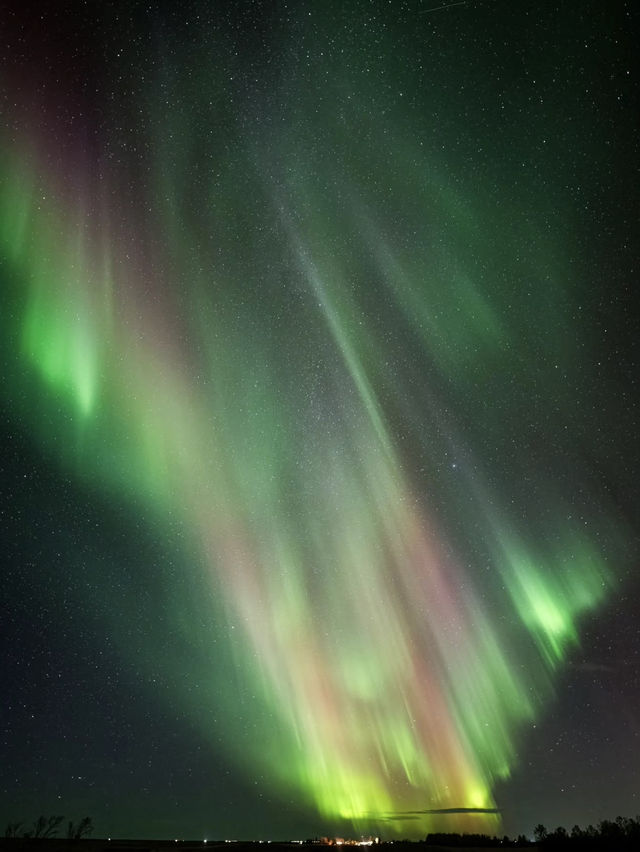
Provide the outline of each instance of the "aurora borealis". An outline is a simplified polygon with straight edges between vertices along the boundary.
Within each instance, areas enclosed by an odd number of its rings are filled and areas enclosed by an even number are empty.
[[[174,836],[368,833],[417,838],[432,830],[529,831],[525,819],[590,822],[597,801],[630,813],[638,788],[638,698],[636,417],[637,320],[631,296],[637,259],[637,182],[631,37],[626,3],[606,13],[594,2],[551,11],[480,1],[436,9],[419,3],[144,3],[129,2],[96,11],[79,4],[35,16],[9,3],[0,136],[0,235],[7,582],[5,609],[11,608],[5,681],[14,685],[3,741],[8,819],[36,812],[91,811],[100,834]],[[555,743],[573,737],[572,765],[556,763],[536,731]],[[620,689],[612,715],[589,712],[593,697]],[[564,766],[578,786],[558,805],[554,783]],[[609,749],[590,774],[585,762]]]

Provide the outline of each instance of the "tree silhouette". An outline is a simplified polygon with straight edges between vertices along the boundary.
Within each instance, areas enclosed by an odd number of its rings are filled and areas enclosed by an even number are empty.
[[[538,824],[534,829],[534,836],[537,842],[540,843],[544,841],[547,838],[548,834],[546,827],[542,824]]]
[[[13,838],[18,837],[18,832],[24,823],[21,822],[11,822],[7,824],[5,831],[5,838]]]
[[[86,816],[75,825],[72,820],[68,822],[67,837],[69,839],[78,840],[91,834],[93,830],[93,825],[90,817]]]
[[[620,816],[613,820],[602,820],[595,829],[590,823],[584,830],[578,825],[574,825],[570,834],[561,826],[551,832],[547,832],[543,825],[538,825],[534,831],[538,846],[546,850],[561,849],[575,850],[575,852],[613,852],[623,852],[623,850],[637,850],[640,845],[640,816],[635,819]]]
[[[553,833],[554,840],[562,842],[566,841],[568,835],[566,829],[562,826],[558,826]]]
[[[24,833],[23,837],[42,838],[50,838],[55,836],[64,818],[63,816],[54,815],[47,817],[41,814],[35,821],[32,829]]]

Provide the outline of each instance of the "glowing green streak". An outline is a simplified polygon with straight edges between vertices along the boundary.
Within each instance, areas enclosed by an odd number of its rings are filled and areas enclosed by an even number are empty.
[[[35,298],[30,303],[23,327],[23,346],[26,354],[32,360],[46,382],[54,389],[69,396],[75,403],[79,414],[85,417],[90,414],[95,404],[96,392],[96,367],[92,342],[81,317],[77,314],[70,327],[60,315],[56,316],[59,307],[43,298]],[[67,310],[74,310],[68,305]]]
[[[569,648],[578,643],[577,619],[603,599],[609,584],[605,567],[595,550],[586,542],[570,538],[561,550],[564,555],[560,569],[546,577],[540,574],[530,555],[514,542],[503,542],[503,551],[508,567],[504,572],[507,578],[508,588],[521,619],[533,636],[542,655],[550,666],[554,668],[565,659]]]

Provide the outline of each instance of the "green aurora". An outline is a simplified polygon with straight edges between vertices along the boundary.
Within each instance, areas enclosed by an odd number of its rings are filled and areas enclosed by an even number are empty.
[[[160,569],[153,595],[170,611],[177,638],[173,655],[162,661],[175,694],[213,748],[223,748],[244,772],[256,766],[279,794],[315,808],[329,824],[418,836],[435,826],[498,831],[494,787],[513,773],[523,733],[553,699],[556,676],[579,641],[580,619],[607,600],[621,577],[615,563],[627,531],[591,472],[585,416],[590,404],[590,321],[581,307],[582,280],[573,258],[573,214],[567,195],[556,188],[557,146],[552,168],[537,152],[556,143],[535,102],[506,117],[502,136],[481,114],[470,116],[472,142],[484,150],[471,161],[443,86],[418,85],[436,66],[406,71],[383,39],[375,54],[387,57],[389,88],[375,92],[364,71],[375,51],[366,41],[354,52],[328,15],[314,41],[342,45],[351,62],[293,59],[265,72],[270,93],[250,108],[230,97],[221,60],[204,34],[141,86],[129,110],[146,168],[137,176],[133,157],[79,157],[37,128],[35,105],[23,132],[4,133],[0,147],[0,250],[6,306],[2,316],[5,403],[52,460],[86,489],[140,507],[166,529],[166,546],[182,553],[180,570]],[[116,643],[132,613],[114,609],[107,615]],[[100,151],[115,150],[117,136],[108,121]],[[426,810],[473,809],[445,822]],[[452,143],[449,151],[434,145],[439,133]],[[197,695],[183,688],[186,678],[199,684]],[[154,658],[152,628],[145,657]]]

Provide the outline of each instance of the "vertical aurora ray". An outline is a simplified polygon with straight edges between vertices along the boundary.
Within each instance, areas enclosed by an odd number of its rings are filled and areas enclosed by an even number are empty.
[[[557,241],[536,232],[538,254],[509,267],[521,241],[507,209],[482,220],[478,197],[465,199],[437,163],[405,138],[346,108],[337,86],[339,110],[322,113],[311,105],[299,132],[288,117],[253,145],[216,139],[207,181],[197,181],[204,144],[196,82],[168,82],[178,88],[174,112],[149,95],[157,138],[149,186],[139,187],[148,221],[118,211],[123,181],[108,173],[108,193],[83,175],[66,184],[47,166],[47,141],[29,148],[4,140],[0,192],[0,250],[13,307],[2,320],[12,371],[4,389],[7,400],[60,463],[84,482],[143,501],[160,518],[178,518],[189,534],[185,549],[192,566],[175,584],[191,584],[203,600],[220,596],[227,623],[214,628],[220,638],[232,630],[237,679],[253,696],[239,748],[231,697],[222,727],[224,746],[241,765],[259,766],[279,791],[311,804],[329,821],[418,835],[439,824],[430,809],[495,809],[494,788],[515,766],[520,733],[553,695],[554,675],[579,637],[579,618],[602,602],[614,580],[596,536],[571,520],[557,520],[572,496],[514,459],[511,476],[530,478],[533,490],[547,487],[548,507],[518,518],[502,488],[491,486],[491,448],[506,453],[514,434],[533,418],[542,423],[556,405],[552,381],[533,414],[525,392],[506,399],[506,387],[529,387],[540,341],[527,331],[528,310],[544,312],[550,292],[570,290]],[[224,687],[208,644],[211,634],[184,612],[177,617],[186,647],[197,647],[206,700],[224,703]],[[534,307],[512,308],[506,273],[533,280]],[[461,814],[456,827],[496,829],[496,814]],[[561,325],[556,335],[546,332],[550,359],[563,358]],[[205,736],[215,740],[206,706],[192,709]],[[385,175],[383,183],[364,180],[366,170]],[[488,405],[488,387],[501,405]]]

